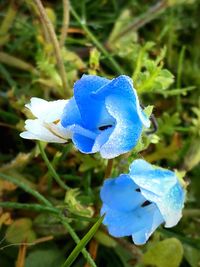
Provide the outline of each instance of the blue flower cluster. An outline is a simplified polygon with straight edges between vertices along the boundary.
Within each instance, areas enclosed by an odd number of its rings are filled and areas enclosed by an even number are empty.
[[[26,131],[20,134],[22,138],[40,140],[48,142],[55,142],[64,143],[71,139],[77,149],[84,153],[93,153],[100,152],[101,156],[108,159],[116,157],[129,151],[136,146],[141,135],[143,127],[150,127],[150,121],[143,111],[139,103],[138,97],[133,85],[132,80],[127,76],[123,75],[111,80],[97,76],[91,75],[83,75],[81,79],[76,82],[74,86],[74,96],[68,100],[61,100],[49,102],[38,98],[32,98],[30,104],[25,106],[32,112],[36,119],[32,120],[27,120],[25,126]],[[130,165],[130,174],[122,174],[118,177],[114,179],[106,179],[100,193],[103,204],[101,214],[105,214],[104,223],[108,228],[110,234],[116,237],[131,236],[135,244],[144,244],[159,225],[165,223],[165,227],[171,227],[177,224],[181,217],[181,213],[184,205],[185,193],[174,172],[153,166],[143,160],[136,160]]]
[[[139,245],[144,244],[159,225],[165,222],[165,227],[171,227],[176,225],[180,219],[185,197],[185,193],[180,184],[174,172],[167,170],[155,167],[143,160],[139,159],[130,164],[130,174],[122,174],[118,177],[114,179],[107,179],[104,184],[101,190],[101,197],[103,204],[101,211],[101,215],[105,214],[104,223],[108,228],[110,234],[116,237],[130,236],[131,234],[134,243]]]
[[[92,75],[83,75],[81,79],[76,82],[74,86],[74,97],[71,98],[65,107],[61,120],[62,126],[71,130],[72,134],[72,140],[75,146],[83,153],[92,153],[99,152],[103,158],[113,158],[129,151],[136,145],[141,135],[142,129],[143,126],[148,127],[150,126],[150,122],[141,109],[135,89],[133,87],[132,81],[128,76],[122,75],[112,80]]]

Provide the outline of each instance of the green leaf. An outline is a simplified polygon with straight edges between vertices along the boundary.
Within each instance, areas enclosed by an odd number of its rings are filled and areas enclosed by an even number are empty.
[[[148,106],[143,109],[145,110],[143,110],[147,117],[149,118],[151,115],[153,111],[154,106],[152,105],[148,105]]]
[[[54,249],[50,248],[51,249],[43,249],[34,251],[30,253],[26,259],[25,263],[25,267],[42,267],[46,266],[51,267],[60,266],[64,261],[64,256],[59,249],[55,248]]]
[[[150,247],[149,247],[148,251],[144,254],[143,260],[144,264],[151,265],[158,267],[169,267],[169,259],[170,261],[170,267],[179,267],[183,256],[183,248],[181,243],[178,239],[174,238],[170,238],[163,240]]]
[[[77,257],[82,250],[87,244],[94,235],[100,226],[104,218],[104,216],[103,216],[99,218],[99,219],[92,227],[88,232],[81,240],[74,249],[69,256],[65,262],[62,266],[63,267],[70,267],[71,265]]]
[[[8,228],[5,235],[6,239],[9,243],[14,243],[29,242],[33,242],[36,238],[35,232],[32,229],[32,222],[30,219],[26,218],[22,218],[13,222]]]

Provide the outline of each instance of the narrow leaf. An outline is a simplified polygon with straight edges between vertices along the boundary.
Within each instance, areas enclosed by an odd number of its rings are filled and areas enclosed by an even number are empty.
[[[70,267],[71,265],[77,257],[82,250],[87,244],[94,235],[100,226],[104,218],[104,216],[103,216],[98,219],[98,220],[92,227],[88,232],[81,240],[74,249],[69,256],[65,262],[62,266],[63,267]]]

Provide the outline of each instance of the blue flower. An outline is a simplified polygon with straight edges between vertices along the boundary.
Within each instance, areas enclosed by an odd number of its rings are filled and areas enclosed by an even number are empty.
[[[103,222],[108,228],[110,234],[115,237],[132,236],[133,242],[138,245],[146,243],[146,242],[150,236],[160,224],[165,223],[165,227],[172,227],[176,225],[182,216],[182,212],[185,196],[185,192],[179,182],[174,172],[156,167],[140,159],[133,162],[130,167],[130,173],[121,175],[115,179],[108,179],[105,181],[100,193],[103,204],[101,211],[101,215],[105,213],[105,217]]]
[[[61,124],[65,129],[72,134],[72,140],[75,146],[83,153],[92,153],[99,152],[103,158],[113,158],[129,151],[136,145],[141,134],[143,126],[148,127],[150,126],[150,122],[144,113],[139,104],[138,98],[131,79],[127,76],[123,75],[111,80],[97,76],[91,75],[83,75],[81,79],[76,82],[74,86],[74,97],[71,98],[66,105],[61,120]]]

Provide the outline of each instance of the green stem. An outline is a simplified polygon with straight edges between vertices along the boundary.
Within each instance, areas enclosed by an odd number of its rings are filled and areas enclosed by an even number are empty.
[[[104,218],[104,216],[103,216],[99,218],[99,219],[91,228],[87,233],[81,240],[73,250],[65,262],[62,266],[63,267],[70,267],[71,265],[75,260],[79,254],[82,250],[84,248],[94,235],[100,226]],[[96,266],[96,265],[97,264],[93,265]],[[92,264],[91,266],[93,266]]]
[[[186,47],[183,45],[180,53],[178,62],[177,77],[177,81],[176,86],[177,88],[181,88],[181,87],[182,71],[184,58],[185,54]],[[181,96],[179,95],[177,95],[177,108],[180,113],[181,110]]]
[[[110,177],[112,173],[113,161],[113,159],[109,159],[107,163],[106,171],[105,172],[104,179],[106,179]]]
[[[69,8],[69,0],[63,0],[63,21],[61,31],[60,40],[59,44],[60,42],[60,47],[62,48],[64,46],[66,37],[67,37],[67,32],[69,25],[69,13],[70,15]]]
[[[76,233],[75,233],[73,229],[67,221],[65,217],[61,215],[59,217],[61,222],[65,227],[77,245],[78,243],[79,245],[80,240]],[[89,254],[85,248],[83,248],[82,251],[81,251],[86,260],[91,266],[92,267],[96,267],[96,265],[90,254]],[[67,266],[66,264],[65,267]]]
[[[38,146],[43,159],[45,162],[47,166],[49,171],[55,180],[60,186],[62,188],[65,190],[68,190],[69,188],[61,179],[53,167],[48,158],[41,143],[42,142],[38,142]]]
[[[65,94],[69,92],[66,92],[67,85],[66,82],[66,76],[64,62],[63,62],[60,48],[58,40],[52,23],[49,18],[43,5],[41,1],[39,0],[33,0],[35,4],[37,7],[40,17],[48,32],[54,49],[55,55],[55,56],[60,73],[61,78],[62,80],[63,90]]]
[[[42,203],[46,205],[46,206],[50,206],[51,208],[52,204],[49,201],[38,192],[35,190],[31,188],[25,183],[11,176],[6,175],[2,173],[0,173],[0,179],[2,179],[10,182],[18,186],[28,193],[30,193],[32,195]]]
[[[86,22],[82,20],[71,5],[70,8],[70,10],[72,14],[77,21],[88,36],[90,39],[96,46],[105,56],[110,62],[117,72],[119,74],[123,74],[124,71],[123,70],[111,55],[103,46],[93,34],[86,25],[85,23]]]
[[[21,209],[29,210],[39,212],[49,212],[57,214],[58,214],[61,212],[57,209],[49,206],[45,206],[37,204],[27,204],[15,202],[0,202],[0,207],[4,208]]]

